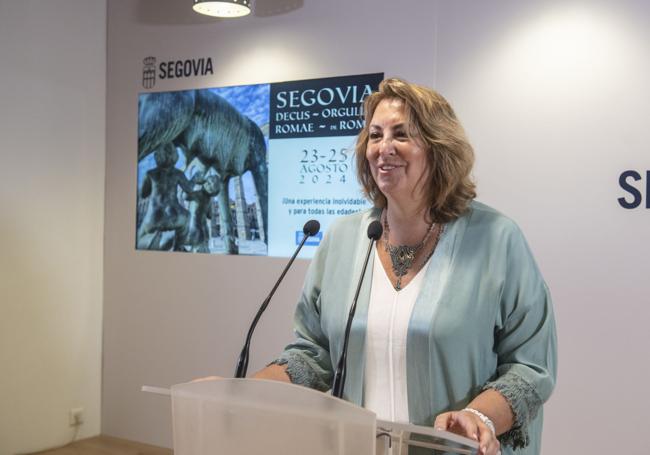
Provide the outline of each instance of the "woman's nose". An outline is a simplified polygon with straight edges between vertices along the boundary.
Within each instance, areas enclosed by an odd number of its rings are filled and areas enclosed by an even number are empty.
[[[392,138],[386,137],[381,140],[381,141],[379,145],[379,150],[380,154],[395,154],[395,149]]]

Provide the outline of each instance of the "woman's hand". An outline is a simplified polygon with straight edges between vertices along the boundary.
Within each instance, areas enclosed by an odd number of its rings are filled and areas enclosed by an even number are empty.
[[[287,365],[279,365],[273,364],[264,368],[253,375],[252,378],[257,379],[265,379],[278,381],[285,382],[291,382],[290,378],[287,373]],[[224,377],[218,376],[209,376],[194,379],[189,382],[198,382],[218,380],[224,379]]]
[[[290,383],[291,379],[287,373],[287,365],[282,365],[272,364],[259,371],[254,374],[253,378],[258,379],[265,379],[278,381],[282,382],[286,382]]]
[[[478,455],[496,455],[500,454],[500,443],[491,429],[476,415],[469,411],[463,410],[448,412],[438,415],[434,423],[436,429],[449,431],[474,440],[479,443],[479,448]]]

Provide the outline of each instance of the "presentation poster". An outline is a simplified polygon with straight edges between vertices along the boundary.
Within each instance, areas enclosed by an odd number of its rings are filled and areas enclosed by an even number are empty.
[[[306,243],[300,257],[311,257],[331,222],[337,217],[370,207],[360,190],[355,174],[354,149],[356,136],[363,125],[362,100],[377,88],[384,74],[372,74],[253,85],[140,94],[138,102],[138,183],[136,248],[142,250],[281,256],[290,256],[302,238],[302,225],[312,218],[321,223],[321,232]]]

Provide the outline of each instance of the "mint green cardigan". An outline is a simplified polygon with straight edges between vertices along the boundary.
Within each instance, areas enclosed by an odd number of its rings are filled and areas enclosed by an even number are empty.
[[[431,425],[437,415],[445,411],[461,409],[485,388],[496,389],[505,396],[515,414],[515,427],[500,437],[503,454],[540,454],[543,413],[541,404],[549,398],[555,383],[557,364],[555,324],[551,299],[547,287],[519,228],[513,221],[486,205],[474,201],[463,216],[447,224],[429,266],[410,320],[407,339],[407,379],[410,422],[419,425]],[[309,268],[295,315],[296,340],[289,344],[276,362],[288,365],[287,370],[292,382],[321,390],[330,388],[336,363],[341,353],[343,333],[369,242],[366,235],[367,225],[379,217],[380,210],[371,210],[340,218],[329,228]],[[374,256],[371,255],[360,294],[350,340],[344,398],[363,406],[366,325]]]

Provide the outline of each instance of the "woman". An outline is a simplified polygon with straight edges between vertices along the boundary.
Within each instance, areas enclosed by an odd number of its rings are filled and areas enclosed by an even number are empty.
[[[549,397],[556,379],[556,340],[552,306],[548,290],[519,228],[509,219],[475,200],[475,188],[470,176],[474,154],[453,111],[444,98],[432,90],[391,78],[364,101],[366,123],[357,140],[356,153],[359,180],[375,208],[340,219],[329,229],[312,262],[295,315],[296,339],[273,364],[258,373],[256,377],[288,381],[327,391],[341,350],[345,323],[367,244],[366,227],[374,219],[380,220],[385,229],[368,266],[351,335],[345,398],[376,412],[381,419],[403,421],[445,429],[478,440],[481,454],[540,453],[543,402]]]

